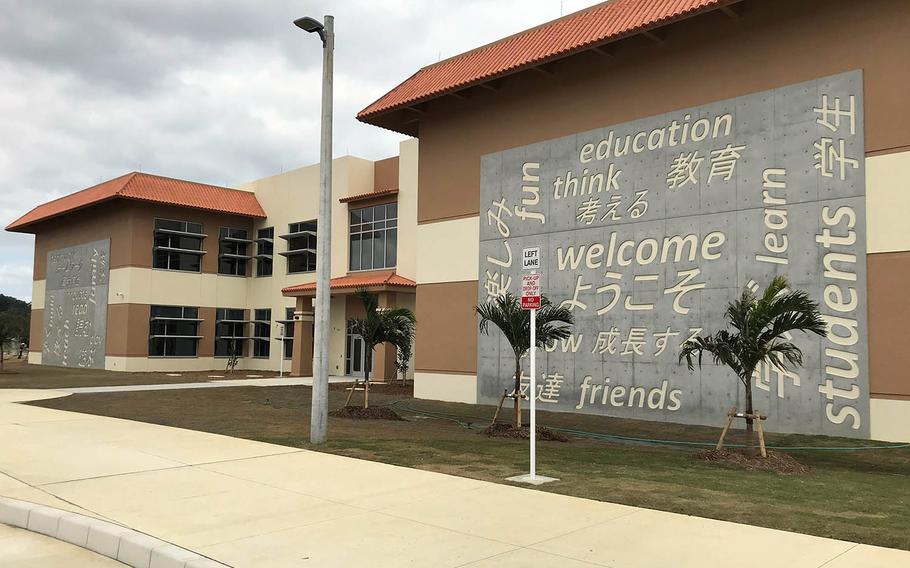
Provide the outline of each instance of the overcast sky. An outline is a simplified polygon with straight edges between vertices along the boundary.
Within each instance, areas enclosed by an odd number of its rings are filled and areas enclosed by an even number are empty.
[[[37,204],[134,170],[228,186],[318,162],[321,50],[317,39],[292,26],[291,21],[299,16],[332,13],[336,19],[334,156],[349,154],[374,159],[395,155],[400,135],[356,122],[355,113],[424,66],[598,2],[579,0],[375,0],[305,1],[275,0],[0,0],[0,195],[0,221],[4,226]],[[30,300],[33,236],[0,232],[0,293]]]

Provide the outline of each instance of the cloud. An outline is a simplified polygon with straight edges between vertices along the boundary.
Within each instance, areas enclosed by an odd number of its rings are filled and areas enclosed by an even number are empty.
[[[229,186],[318,161],[321,55],[318,39],[295,28],[291,21],[306,14],[319,17],[328,5],[336,19],[334,154],[378,159],[396,154],[400,135],[356,122],[355,114],[419,68],[560,16],[559,0],[385,0],[347,0],[328,3],[282,0],[155,0],[42,0],[5,0],[0,31],[0,127],[4,141],[0,148],[0,220],[5,225],[37,204],[134,170]],[[29,295],[33,237],[3,232],[0,238],[3,267],[0,293]],[[582,0],[565,0],[566,13],[596,3]]]

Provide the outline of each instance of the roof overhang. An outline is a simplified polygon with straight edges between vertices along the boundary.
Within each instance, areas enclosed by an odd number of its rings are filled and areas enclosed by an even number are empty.
[[[395,188],[382,190],[359,194],[351,196],[340,198],[338,203],[353,203],[372,200],[374,199],[397,195],[399,193],[399,189]]]
[[[330,279],[330,289],[333,294],[353,294],[360,290],[367,290],[373,292],[391,291],[398,292],[414,293],[416,289],[416,282],[410,279],[399,276],[394,272],[385,271],[351,275]],[[304,297],[315,296],[316,290],[316,283],[307,283],[282,288],[282,294],[286,297]]]
[[[90,207],[116,199],[121,199],[181,207],[254,218],[267,217],[254,193],[240,190],[137,172],[132,172],[122,176],[48,202],[36,207],[7,226],[5,230],[13,232],[34,233],[38,224]]]
[[[423,68],[358,113],[357,120],[411,136],[419,136],[419,122],[427,110],[427,102],[447,96],[469,98],[471,89],[476,88],[497,91],[503,78],[516,73],[531,70],[548,75],[553,75],[552,63],[583,52],[593,52],[605,57],[612,57],[615,42],[639,35],[659,43],[664,39],[664,28],[674,23],[707,12],[720,10],[732,18],[739,17],[734,5],[743,0],[675,0],[671,1],[637,0],[612,0],[580,11]]]

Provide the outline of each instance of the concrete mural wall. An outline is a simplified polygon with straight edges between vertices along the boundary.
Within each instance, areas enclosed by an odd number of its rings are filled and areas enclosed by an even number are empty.
[[[770,430],[869,437],[869,405],[866,309],[865,183],[862,72],[855,71],[564,137],[484,156],[481,162],[479,301],[520,289],[522,248],[541,246],[543,294],[571,308],[576,319],[572,337],[539,353],[537,399],[543,409],[688,423],[718,425],[733,405],[741,405],[743,386],[729,370],[709,363],[692,373],[677,362],[679,346],[690,337],[723,329],[725,306],[747,286],[760,292],[777,274],[786,276],[793,287],[808,292],[819,304],[831,331],[826,339],[795,333],[792,340],[804,350],[804,366],[787,373],[763,366],[752,378],[756,409],[768,414]],[[478,401],[495,403],[509,385],[515,362],[501,333],[478,339]]]
[[[105,347],[109,278],[110,239],[105,239],[50,251],[47,256],[44,320],[44,344],[41,364],[103,369],[105,361]]]

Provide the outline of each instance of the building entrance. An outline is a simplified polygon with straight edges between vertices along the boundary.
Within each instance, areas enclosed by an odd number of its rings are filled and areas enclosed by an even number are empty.
[[[365,355],[366,347],[362,337],[351,330],[351,322],[349,321],[347,325],[346,337],[345,360],[345,375],[353,377],[363,378],[365,375],[364,371],[365,367],[371,368],[371,357],[367,356],[365,361]]]

